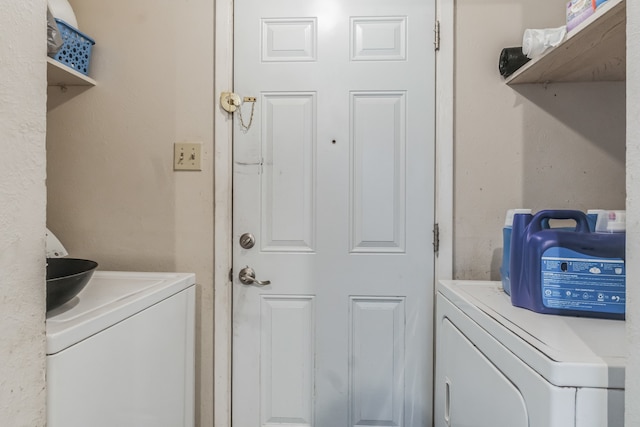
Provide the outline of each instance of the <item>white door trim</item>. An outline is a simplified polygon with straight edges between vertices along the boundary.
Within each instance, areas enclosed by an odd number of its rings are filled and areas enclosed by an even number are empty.
[[[435,142],[436,150],[436,179],[435,221],[439,224],[439,234],[440,240],[439,251],[435,263],[435,280],[453,279],[453,185],[454,163],[453,155],[454,139],[454,70],[455,29],[454,22],[455,0],[436,0],[436,18],[440,23],[440,49],[436,56],[436,138]]]
[[[233,84],[233,0],[215,0],[215,9],[214,100],[215,107],[214,126],[214,285],[214,399],[213,403],[214,417],[214,426],[231,427],[231,368],[232,306],[232,288],[229,276],[232,264],[232,117],[220,107],[218,100],[219,92],[232,90]]]
[[[231,116],[219,107],[218,96],[223,91],[231,91],[233,87],[233,0],[215,0],[215,53],[214,90],[216,103],[214,122],[215,135],[214,148],[214,231],[215,235],[214,262],[214,427],[231,427],[231,383],[232,291],[229,274],[232,264],[232,126]],[[454,0],[436,0],[436,15],[440,23],[441,38],[440,49],[436,56],[436,206],[435,217],[440,229],[440,246],[435,265],[436,280],[452,278],[453,252],[453,141],[454,47]]]

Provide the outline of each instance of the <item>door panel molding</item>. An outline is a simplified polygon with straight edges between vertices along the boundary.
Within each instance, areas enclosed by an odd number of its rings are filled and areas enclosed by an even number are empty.
[[[313,425],[314,414],[315,356],[315,330],[314,326],[315,308],[315,297],[303,295],[261,295],[260,327],[261,331],[260,360],[261,366],[261,400],[260,417],[262,425],[267,427],[288,425],[300,427]]]
[[[350,426],[377,426],[384,427],[403,426],[406,381],[407,375],[403,370],[402,362],[405,358],[406,322],[405,297],[368,297],[351,297],[350,318],[350,363],[355,367],[350,380],[351,393],[350,412]],[[381,376],[379,372],[386,372],[387,376]]]
[[[350,93],[351,135],[352,158],[351,173],[351,253],[405,253],[405,232],[406,150],[407,96],[405,91],[367,92],[358,91]]]
[[[317,41],[317,23],[316,18],[284,19],[262,19],[262,61],[267,62],[285,62],[308,61],[316,61]],[[301,41],[303,43],[291,45],[292,41]]]
[[[261,250],[265,252],[295,252],[312,253],[315,248],[316,225],[315,206],[316,202],[315,179],[315,163],[317,115],[316,99],[318,95],[314,92],[283,92],[273,93],[267,92],[262,95],[261,107],[264,113],[261,139],[265,156],[262,167],[261,192],[263,206]]]

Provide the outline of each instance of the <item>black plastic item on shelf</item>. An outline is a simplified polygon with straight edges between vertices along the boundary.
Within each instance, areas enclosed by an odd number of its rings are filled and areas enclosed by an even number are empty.
[[[499,71],[502,76],[506,78],[512,74],[530,60],[522,51],[522,47],[511,47],[502,49],[499,59]]]

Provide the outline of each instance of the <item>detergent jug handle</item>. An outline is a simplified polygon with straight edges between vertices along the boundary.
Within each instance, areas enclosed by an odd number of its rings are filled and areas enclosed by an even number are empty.
[[[590,232],[587,216],[584,212],[576,210],[543,210],[534,215],[529,226],[532,232],[536,232],[549,227],[544,225],[547,224],[549,220],[553,219],[560,220],[574,220],[576,223],[575,231],[587,233]]]

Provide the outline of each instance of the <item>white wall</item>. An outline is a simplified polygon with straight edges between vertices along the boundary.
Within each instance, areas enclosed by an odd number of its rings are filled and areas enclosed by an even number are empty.
[[[213,1],[207,0],[71,0],[80,29],[96,40],[89,73],[97,82],[97,86],[87,90],[69,88],[66,93],[57,88],[49,89],[49,119],[47,131],[48,167],[48,224],[73,256],[96,260],[101,270],[174,271],[196,272],[197,280],[197,425],[209,426],[213,424],[213,146]],[[199,172],[173,172],[173,143],[181,141],[202,142],[203,170]]]
[[[0,30],[2,34],[0,47],[0,143],[3,153],[0,159],[0,425],[15,427],[37,427],[46,425],[45,400],[45,259],[44,246],[46,190],[45,186],[46,66],[45,0],[26,0],[19,2],[1,0],[0,5]]]
[[[625,83],[603,83],[506,86],[498,71],[498,57],[503,47],[521,46],[523,29],[555,27],[564,24],[565,0],[520,0],[516,1],[482,0],[456,0],[456,51],[454,219],[454,277],[462,279],[499,279],[504,215],[508,208],[528,207],[535,211],[546,208],[605,209],[625,209]]]
[[[640,407],[638,403],[640,396],[640,289],[638,285],[640,276],[640,187],[638,183],[640,179],[640,124],[637,119],[640,115],[640,50],[640,5],[634,1],[628,1],[627,6],[627,161],[627,306],[628,363],[626,373],[626,426],[633,427],[640,425]]]

